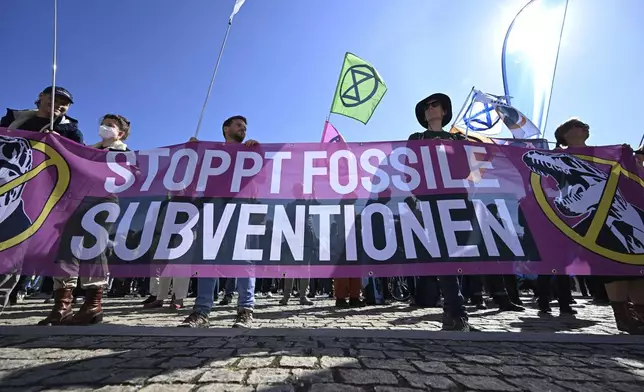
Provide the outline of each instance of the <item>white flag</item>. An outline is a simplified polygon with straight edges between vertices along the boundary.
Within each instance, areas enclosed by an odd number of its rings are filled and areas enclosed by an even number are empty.
[[[233,18],[239,11],[242,6],[246,0],[236,0],[235,3],[233,11],[230,16],[229,21],[232,22]]]

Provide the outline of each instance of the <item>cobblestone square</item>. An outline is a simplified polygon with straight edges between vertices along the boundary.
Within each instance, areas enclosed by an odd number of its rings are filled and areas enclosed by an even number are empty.
[[[211,315],[211,329],[194,330],[176,327],[189,312],[189,308],[178,312],[167,309],[142,310],[139,298],[105,300],[106,322],[101,325],[71,328],[34,326],[51,306],[40,301],[29,300],[4,312],[0,317],[0,391],[154,391],[355,392],[405,392],[435,390],[462,391],[636,391],[644,389],[644,341],[635,336],[619,335],[614,327],[610,308],[592,305],[583,299],[577,299],[578,316],[560,316],[540,317],[529,303],[525,312],[499,312],[495,309],[470,313],[471,323],[484,332],[468,333],[439,332],[441,308],[418,309],[401,303],[337,311],[332,300],[316,298],[314,306],[279,306],[275,298],[258,298],[253,330],[230,329],[234,315],[234,307],[216,307]]]

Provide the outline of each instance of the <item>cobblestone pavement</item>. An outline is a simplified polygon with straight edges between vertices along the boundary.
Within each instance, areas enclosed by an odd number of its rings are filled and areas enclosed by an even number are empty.
[[[258,298],[254,318],[254,328],[350,329],[438,331],[441,327],[441,308],[412,308],[402,303],[356,309],[335,310],[333,300],[316,298],[314,306],[302,306],[293,298],[288,306],[280,306],[277,298]],[[613,335],[619,333],[615,328],[611,307],[591,305],[587,299],[576,298],[578,304],[572,306],[580,313],[575,316],[560,316],[554,303],[552,316],[544,317],[540,316],[528,297],[523,300],[526,304],[526,312],[500,312],[493,308],[482,311],[471,310],[470,321],[473,325],[485,332],[526,332],[579,333],[601,335]],[[194,300],[186,300],[186,309],[179,312],[166,308],[143,311],[140,298],[114,299],[107,298],[104,305],[107,323],[129,326],[173,327],[179,324],[190,311]],[[8,309],[0,317],[0,326],[34,325],[46,315],[51,306],[40,300],[30,300]],[[216,306],[211,314],[210,320],[213,327],[228,327],[232,324],[235,310],[233,306]]]
[[[393,338],[332,338],[321,336],[296,337],[246,336],[222,337],[170,336],[92,336],[97,329],[86,327],[86,336],[31,336],[26,332],[11,335],[0,335],[0,391],[83,391],[96,390],[104,392],[131,391],[160,392],[172,391],[223,392],[241,391],[276,392],[403,392],[434,390],[464,391],[605,392],[613,391],[632,392],[644,390],[644,344],[544,343],[516,342],[474,342],[462,340],[444,340]]]
[[[644,340],[634,336],[616,335],[610,308],[596,306],[577,298],[577,317],[560,317],[555,307],[552,317],[540,317],[530,305],[524,313],[500,313],[494,309],[472,313],[471,322],[488,333],[439,333],[441,309],[414,309],[400,303],[352,310],[334,310],[332,300],[318,298],[313,307],[301,307],[295,300],[291,306],[279,306],[276,298],[258,298],[254,327],[251,331],[231,329],[234,307],[216,307],[211,316],[212,330],[195,330],[175,327],[189,311],[173,312],[168,309],[141,310],[140,299],[106,299],[107,323],[99,326],[67,328],[31,326],[44,316],[51,305],[33,299],[7,310],[0,317],[0,391],[128,391],[248,392],[407,392],[433,390],[472,391],[591,392],[644,390]]]

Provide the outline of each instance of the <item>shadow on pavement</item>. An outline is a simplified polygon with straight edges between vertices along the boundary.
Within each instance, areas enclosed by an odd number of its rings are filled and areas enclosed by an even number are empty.
[[[505,342],[436,341],[383,338],[344,338],[269,336],[197,337],[63,336],[50,337],[0,336],[0,386],[25,391],[33,387],[55,388],[59,390],[95,389],[107,386],[132,386],[131,390],[152,391],[166,390],[205,391],[255,391],[259,392],[310,391],[315,384],[325,384],[329,389],[319,388],[314,390],[373,391],[376,387],[436,389],[455,391],[470,389],[504,390],[529,389],[568,391],[593,390],[613,390],[634,391],[644,389],[644,344],[604,344]]]

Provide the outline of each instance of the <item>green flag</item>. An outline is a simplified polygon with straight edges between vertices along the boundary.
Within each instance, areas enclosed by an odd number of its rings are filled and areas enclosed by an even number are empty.
[[[346,53],[341,73],[335,93],[331,109],[331,113],[340,114],[357,120],[365,124],[367,123],[387,90],[383,80],[371,64],[351,53]]]

